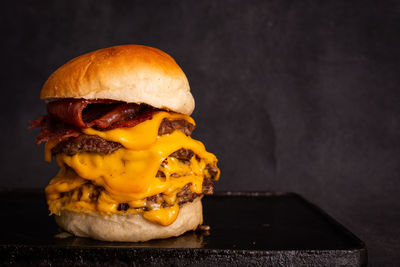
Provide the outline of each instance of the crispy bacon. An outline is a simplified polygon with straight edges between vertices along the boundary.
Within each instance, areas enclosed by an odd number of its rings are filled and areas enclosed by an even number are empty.
[[[113,124],[105,129],[103,130],[109,130],[117,128],[128,127],[133,127],[140,123],[145,121],[151,119],[155,112],[156,114],[157,110],[153,109],[149,109],[141,112],[134,118],[133,119],[120,121]]]
[[[67,139],[71,137],[77,137],[81,134],[80,129],[72,125],[68,125],[63,122],[53,118],[52,119],[49,115],[40,117],[37,121],[32,121],[32,126],[28,127],[31,129],[41,127],[41,130],[36,140],[36,145],[38,145],[42,142],[50,142],[57,143]]]
[[[78,137],[81,133],[81,128],[85,128],[92,127],[101,130],[107,130],[124,127],[133,127],[142,122],[152,118],[153,114],[158,111],[145,106],[132,103],[127,103],[111,100],[93,100],[71,99],[64,99],[50,102],[47,106],[47,110],[49,115],[43,116],[37,120],[32,122],[33,125],[29,128],[36,128],[41,127],[41,131],[36,140],[36,144],[43,142],[50,141],[56,143],[63,141],[71,137]]]
[[[94,127],[102,129],[108,128],[115,123],[122,121],[128,121],[136,117],[141,107],[140,105],[133,103],[127,103],[129,104],[111,100],[93,100],[71,99],[65,99],[61,100],[58,100],[48,103],[47,108],[48,114],[56,118],[69,124],[74,125],[80,128]]]

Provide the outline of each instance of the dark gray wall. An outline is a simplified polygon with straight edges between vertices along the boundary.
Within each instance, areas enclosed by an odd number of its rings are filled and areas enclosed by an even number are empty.
[[[217,190],[265,190],[298,192],[322,207],[366,241],[370,251],[370,261],[375,265],[399,263],[400,237],[400,89],[399,63],[400,51],[400,5],[395,1],[292,1],[286,0],[256,1],[40,1],[10,1],[3,5],[0,15],[2,61],[0,83],[2,95],[1,115],[0,186],[5,187],[43,187],[58,169],[43,162],[43,148],[34,146],[33,142],[38,131],[27,131],[28,121],[37,118],[45,112],[45,105],[39,99],[39,93],[42,85],[51,72],[71,58],[99,48],[128,43],[144,44],[160,48],[173,56],[187,74],[196,100],[196,109],[193,115],[198,125],[194,136],[203,141],[208,149],[219,157],[222,176],[217,185]]]

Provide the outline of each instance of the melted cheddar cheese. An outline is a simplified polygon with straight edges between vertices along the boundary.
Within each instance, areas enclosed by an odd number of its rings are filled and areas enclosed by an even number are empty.
[[[83,129],[83,133],[90,135],[96,135],[106,140],[111,141],[118,142],[122,144],[125,148],[132,150],[145,150],[155,144],[157,140],[159,127],[163,119],[176,120],[183,119],[194,125],[196,124],[193,119],[189,116],[175,113],[163,112],[158,112],[151,119],[138,124],[134,127],[128,128],[118,128],[107,131],[100,131],[90,128]]]
[[[114,198],[112,195],[101,187],[97,187],[92,183],[76,174],[75,171],[67,167],[62,167],[58,174],[45,189],[47,196],[49,207],[51,213],[59,215],[61,210],[64,209],[76,212],[96,212],[105,215],[111,215],[117,213],[131,213],[135,214],[144,212],[144,216],[148,211],[160,210],[159,214],[166,214],[173,210],[160,208],[163,200],[168,207],[176,205],[177,194],[188,180],[184,177],[170,177],[171,183],[175,183],[173,188],[178,188],[175,190],[169,189],[160,196],[156,203],[149,204],[146,198],[138,200],[123,200]],[[189,165],[178,161],[173,157],[168,157],[165,161],[172,162],[177,161],[177,163],[168,169],[177,170],[171,173],[185,173],[181,170],[190,170]],[[119,211],[117,208],[120,203],[127,203],[129,207],[128,211]],[[190,160],[200,165],[205,165],[203,158],[198,160],[194,157]],[[167,171],[165,177],[155,177],[165,182],[169,174]],[[155,218],[148,215],[146,219]],[[153,212],[150,214],[157,214]]]
[[[164,200],[171,206],[154,210],[144,211],[143,215],[146,219],[162,225],[169,225],[175,220],[179,212],[179,206],[176,202],[176,193],[186,185],[190,183],[190,190],[198,194],[202,192],[203,177],[208,174],[207,165],[213,165],[217,164],[217,158],[212,154],[206,151],[203,144],[178,130],[166,135],[158,136],[158,130],[163,119],[173,120],[184,119],[191,123],[195,124],[191,117],[184,115],[166,112],[158,112],[150,119],[130,128],[119,128],[107,131],[99,131],[89,128],[83,129],[84,134],[96,135],[106,140],[121,143],[123,147],[108,155],[84,152],[69,156],[65,154],[57,154],[56,159],[61,169],[57,176],[52,180],[46,189],[46,193],[49,204],[50,212],[57,214],[62,209],[67,209],[79,212],[94,211],[104,214],[118,213],[117,209],[118,203],[128,203],[131,208],[143,208],[146,204],[145,198],[162,193]],[[198,156],[190,158],[190,164],[186,164],[173,157],[168,156],[181,148],[190,149]],[[98,197],[95,203],[88,198],[94,187],[83,185],[89,181],[95,186],[100,186],[105,189]],[[65,192],[71,192],[79,187],[80,197],[75,199],[72,193],[67,197],[59,195]],[[49,160],[49,151],[53,145],[49,144],[46,148],[45,156]],[[155,177],[159,169],[164,173],[166,177]],[[132,212],[137,212],[137,209],[128,209]],[[219,178],[219,174],[215,178]]]
[[[155,222],[164,226],[165,226],[169,225],[175,221],[178,215],[179,211],[179,206],[176,202],[173,206],[166,208],[156,210],[152,210],[144,213],[143,216],[146,219]]]

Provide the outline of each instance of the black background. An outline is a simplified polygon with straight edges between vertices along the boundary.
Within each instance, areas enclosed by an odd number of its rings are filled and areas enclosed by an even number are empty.
[[[173,56],[187,74],[196,102],[194,117],[198,126],[194,133],[195,138],[202,140],[209,151],[219,156],[222,175],[216,190],[249,191],[293,191],[301,194],[321,207],[340,221],[367,243],[371,265],[393,265],[400,262],[400,126],[400,4],[395,1],[297,1],[281,0],[259,1],[207,1],[5,1],[0,11],[1,45],[2,55],[0,85],[2,95],[1,116],[0,185],[6,188],[25,187],[44,187],[57,170],[56,166],[43,162],[43,148],[33,145],[38,130],[28,131],[29,121],[45,113],[45,104],[38,99],[41,86],[54,70],[71,58],[96,49],[121,44],[135,43],[157,47]]]

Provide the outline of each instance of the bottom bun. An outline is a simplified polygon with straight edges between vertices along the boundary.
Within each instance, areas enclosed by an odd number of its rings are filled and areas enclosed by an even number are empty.
[[[166,226],[162,226],[144,219],[141,214],[122,215],[118,214],[103,216],[96,213],[79,213],[68,211],[62,211],[60,216],[55,216],[55,220],[60,227],[69,232],[81,237],[88,237],[99,240],[110,241],[128,242],[147,241],[153,239],[158,239],[181,235],[187,231],[196,229],[198,225],[203,223],[201,198],[199,197],[192,202],[185,203],[180,209],[177,219],[170,225]]]

